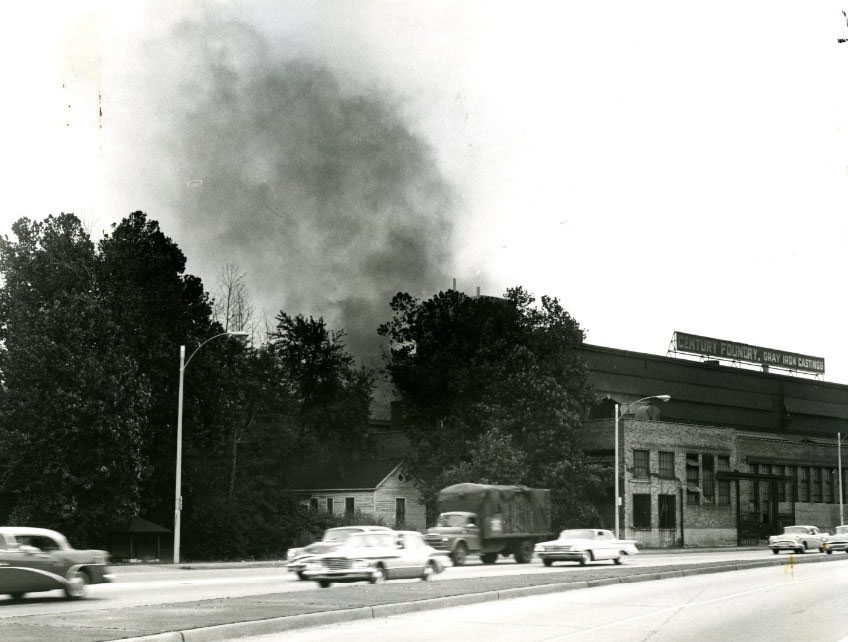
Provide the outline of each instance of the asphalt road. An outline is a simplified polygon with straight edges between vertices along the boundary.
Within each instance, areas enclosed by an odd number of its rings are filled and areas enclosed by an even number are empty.
[[[15,603],[7,596],[0,597],[0,618],[49,613],[63,613],[194,601],[296,591],[321,591],[315,583],[299,581],[279,563],[247,568],[239,565],[221,565],[211,568],[204,565],[184,565],[192,568],[182,568],[169,565],[115,566],[113,570],[116,576],[116,583],[90,586],[87,599],[73,602],[65,600],[62,591],[29,594],[23,601]],[[564,571],[581,572],[580,567],[572,563],[559,563],[547,569],[538,560],[528,564],[516,564],[510,559],[504,559],[493,565],[483,565],[475,561],[463,567],[449,567],[434,581],[530,574],[550,575]],[[767,549],[752,550],[729,550],[713,552],[688,552],[641,554],[625,558],[625,565],[639,568],[735,560],[753,560],[773,557]],[[612,563],[605,561],[588,565],[592,567],[607,567]],[[821,554],[808,553],[808,558]]]
[[[811,640],[833,642],[848,637],[848,570],[844,564],[805,564],[790,566],[777,566],[632,584],[620,584],[413,613],[276,634],[240,638],[244,642],[315,642],[319,641],[354,642],[369,640],[408,642],[443,642],[450,639],[466,642],[583,642],[603,640],[607,642],[678,642],[682,640],[768,642]]]
[[[364,583],[321,589],[309,582],[299,582],[281,566],[179,568],[169,566],[117,568],[118,582],[110,585],[92,586],[89,600],[64,601],[58,592],[33,596],[20,603],[0,600],[0,638],[5,642],[96,642],[154,635],[157,642],[207,642],[285,630],[292,627],[314,626],[360,618],[375,618],[425,609],[565,591],[627,582],[633,594],[639,594],[639,584],[664,577],[668,579],[719,571],[734,576],[741,569],[765,564],[776,570],[826,566],[848,570],[848,555],[804,555],[793,565],[791,555],[776,557],[764,550],[752,551],[730,551],[636,556],[631,565],[617,566],[605,562],[585,566],[559,565],[547,570],[541,564],[519,565],[507,562],[492,566],[479,565],[449,569],[434,582],[396,581],[374,586]]]

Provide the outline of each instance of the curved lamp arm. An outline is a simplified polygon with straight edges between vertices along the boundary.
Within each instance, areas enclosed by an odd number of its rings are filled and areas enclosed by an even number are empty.
[[[183,365],[183,370],[185,369],[195,354],[205,345],[211,341],[220,337],[225,336],[247,337],[250,334],[246,331],[227,331],[213,336],[202,342],[191,354],[185,361]]]

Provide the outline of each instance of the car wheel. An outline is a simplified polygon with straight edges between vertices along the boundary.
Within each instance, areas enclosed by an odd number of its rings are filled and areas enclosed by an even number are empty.
[[[827,554],[830,555],[834,552],[832,550],[828,548],[826,551]]]
[[[451,558],[455,566],[462,566],[465,562],[467,555],[467,548],[464,543],[460,542],[456,547],[452,553]]]
[[[66,595],[69,599],[77,599],[81,598],[85,595],[88,582],[88,575],[83,571],[79,570],[76,571],[68,578],[64,588]]]
[[[551,567],[553,563],[553,560],[549,559],[543,559],[543,562],[544,566],[549,567]]]
[[[591,562],[591,556],[589,552],[583,552],[579,561],[580,566],[585,566],[590,560]]]
[[[485,564],[493,564],[497,562],[498,553],[484,553],[480,555],[481,561]]]
[[[795,548],[794,551],[797,554],[802,554],[805,552],[805,548],[803,547],[797,547],[799,548]]]
[[[306,576],[304,575],[303,571],[298,571],[296,574],[299,580],[304,581],[306,580]]]
[[[18,601],[22,599],[25,594],[24,592],[13,592],[9,594],[11,595],[12,600]]]
[[[779,553],[779,549],[772,549],[773,554],[777,554]]]
[[[620,552],[619,556],[614,558],[613,559],[614,564],[617,565],[621,565],[622,563],[622,558],[623,552]]]
[[[434,562],[428,561],[423,570],[421,578],[424,581],[430,581],[437,572]]]
[[[318,583],[321,588],[329,588],[331,584],[331,582],[327,580],[319,580]]]
[[[380,584],[385,582],[387,578],[386,570],[382,565],[378,565],[375,569],[369,581],[372,584]]]
[[[818,550],[820,553],[824,553],[826,551],[826,547],[824,546],[819,546]]]

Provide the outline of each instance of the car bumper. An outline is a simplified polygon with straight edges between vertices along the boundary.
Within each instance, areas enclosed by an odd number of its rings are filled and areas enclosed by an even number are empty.
[[[584,558],[589,553],[584,551],[570,551],[568,552],[536,552],[536,554],[541,560],[562,561],[578,561]]]
[[[848,542],[829,542],[826,546],[827,550],[838,551],[844,551],[848,550]]]
[[[367,581],[373,578],[375,573],[374,568],[363,568],[359,569],[333,569],[307,570],[303,571],[303,575],[306,579],[316,581],[348,582]]]

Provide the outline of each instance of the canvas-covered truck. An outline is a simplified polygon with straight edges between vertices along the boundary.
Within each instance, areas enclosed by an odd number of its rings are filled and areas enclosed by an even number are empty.
[[[448,551],[453,563],[458,566],[463,564],[469,554],[478,554],[485,564],[495,563],[499,555],[507,556],[513,554],[517,563],[526,563],[531,560],[536,542],[548,539],[551,534],[551,510],[550,491],[546,489],[535,489],[521,486],[490,485],[471,483],[462,483],[446,487],[439,492],[437,502],[440,513],[435,526],[427,529],[426,542],[435,549]]]

